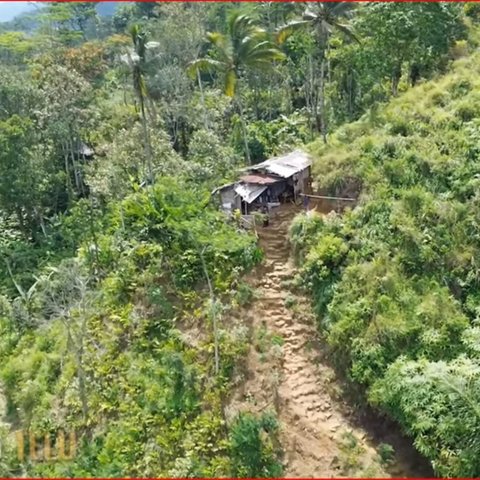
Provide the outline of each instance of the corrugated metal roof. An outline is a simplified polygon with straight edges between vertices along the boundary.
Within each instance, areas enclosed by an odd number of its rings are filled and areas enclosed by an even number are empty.
[[[268,185],[276,183],[282,180],[281,178],[275,177],[260,173],[256,173],[254,174],[250,174],[243,176],[240,178],[243,182],[253,184],[264,185]]]
[[[258,185],[250,184],[246,184],[240,183],[235,188],[235,192],[240,196],[241,196],[243,200],[250,204],[268,188],[267,186]]]
[[[213,190],[212,189],[211,195],[215,195],[217,193],[222,191],[223,190],[234,186],[236,182],[231,182],[233,183],[230,183],[217,187]]]
[[[303,170],[303,168],[299,169],[291,166],[272,162],[272,163],[265,165],[265,169],[270,172],[280,176],[284,178],[288,178],[292,176],[296,173]]]
[[[288,178],[296,173],[298,173],[310,166],[312,162],[309,156],[304,152],[300,150],[296,150],[286,155],[272,158],[249,168],[252,170],[264,170],[284,178]]]

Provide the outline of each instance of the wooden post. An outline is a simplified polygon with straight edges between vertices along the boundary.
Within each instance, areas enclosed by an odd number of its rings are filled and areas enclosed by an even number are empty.
[[[47,434],[45,434],[44,443],[44,456],[43,454],[44,460],[46,460],[47,461],[51,459],[51,447],[50,436],[47,432]]]
[[[24,435],[22,430],[20,430],[16,432],[17,446],[17,456],[19,461],[23,463],[25,455],[24,448]]]
[[[30,461],[35,461],[37,460],[36,449],[36,440],[35,435],[31,432],[30,431],[29,438],[29,449]]]

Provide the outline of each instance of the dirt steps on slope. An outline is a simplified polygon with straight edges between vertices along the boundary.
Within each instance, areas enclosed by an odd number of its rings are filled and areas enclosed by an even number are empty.
[[[283,283],[294,278],[295,269],[290,260],[290,248],[287,238],[289,225],[298,208],[285,205],[272,219],[269,226],[259,229],[259,242],[265,253],[265,261],[252,278],[252,283],[257,289],[257,297],[250,310],[253,340],[248,356],[248,373],[242,387],[232,399],[230,407],[234,410],[246,410],[260,412],[270,408],[275,410],[281,425],[280,439],[284,452],[285,477],[379,476],[388,477],[389,473],[381,463],[367,432],[353,421],[343,403],[337,399],[335,393],[337,389],[334,371],[324,363],[315,323],[307,301],[285,288]],[[396,475],[408,476],[412,473],[406,468],[396,465]],[[276,338],[275,345],[268,344],[268,336]],[[287,298],[295,304],[287,309]]]

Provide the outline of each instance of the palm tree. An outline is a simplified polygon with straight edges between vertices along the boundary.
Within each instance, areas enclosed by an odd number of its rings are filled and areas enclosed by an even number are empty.
[[[216,32],[207,34],[207,38],[214,47],[213,54],[191,62],[189,66],[189,71],[195,74],[199,71],[218,71],[224,76],[224,91],[227,96],[235,98],[238,91],[238,81],[244,72],[249,69],[254,70],[267,70],[271,68],[274,61],[284,60],[285,56],[269,38],[267,32],[255,24],[249,16],[237,12],[229,18],[227,35]],[[249,163],[250,159],[243,112],[241,103],[237,97],[237,103],[243,128],[246,156]]]
[[[142,128],[144,139],[144,144],[145,156],[148,168],[148,177],[149,183],[153,183],[152,151],[147,122],[145,105],[147,96],[147,91],[145,79],[145,73],[146,53],[148,49],[158,46],[158,42],[147,42],[147,34],[137,23],[131,27],[130,31],[133,47],[121,58],[131,69],[133,81],[133,87],[139,102],[140,107]]]
[[[312,104],[313,116],[316,123],[317,130],[321,132],[324,141],[326,144],[325,96],[325,74],[330,38],[333,31],[337,30],[345,34],[347,37],[358,41],[350,27],[342,21],[351,17],[354,6],[354,4],[349,2],[317,2],[307,6],[302,19],[294,20],[279,28],[277,32],[277,41],[280,45],[291,35],[299,29],[308,28],[313,28],[317,47],[317,53],[316,58],[310,60],[315,60],[320,69],[319,75],[313,75],[313,67],[311,80],[313,93],[315,98]]]

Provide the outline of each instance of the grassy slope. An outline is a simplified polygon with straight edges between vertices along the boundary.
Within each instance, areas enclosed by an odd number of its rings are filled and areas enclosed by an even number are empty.
[[[361,191],[359,207],[340,218],[298,218],[291,230],[292,240],[304,254],[303,277],[312,294],[321,325],[337,362],[353,381],[364,386],[370,401],[397,419],[414,440],[418,449],[429,458],[439,475],[472,476],[480,474],[480,415],[480,362],[478,358],[480,331],[476,321],[480,309],[480,55],[476,54],[457,60],[447,75],[411,89],[389,104],[338,130],[325,147],[320,141],[310,146],[317,159],[314,170],[317,182],[331,192],[351,191],[353,185]]]

